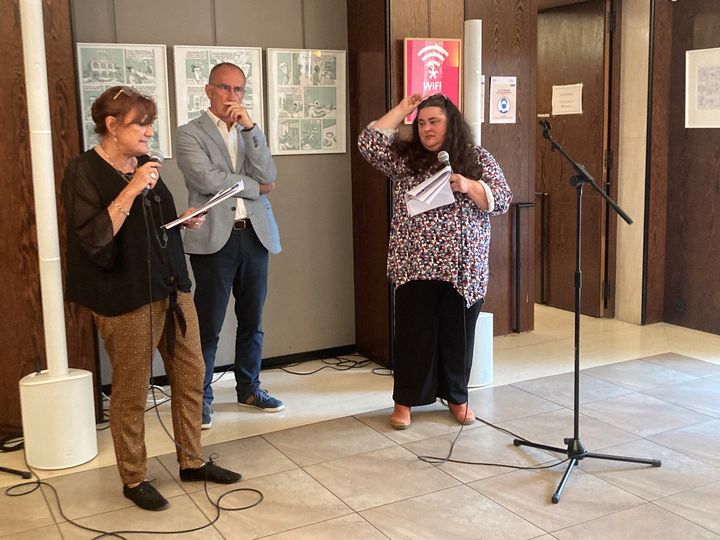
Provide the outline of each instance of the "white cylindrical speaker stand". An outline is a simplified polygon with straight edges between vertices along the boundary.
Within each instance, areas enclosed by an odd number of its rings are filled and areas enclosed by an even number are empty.
[[[476,323],[475,336],[472,366],[469,379],[468,387],[473,388],[490,384],[493,379],[493,314],[486,312],[480,312]]]
[[[19,383],[25,451],[27,463],[32,467],[40,469],[60,469],[76,466],[91,460],[97,455],[97,439],[94,412],[92,372],[71,368],[66,376],[52,377],[45,371],[28,375],[22,378]]]

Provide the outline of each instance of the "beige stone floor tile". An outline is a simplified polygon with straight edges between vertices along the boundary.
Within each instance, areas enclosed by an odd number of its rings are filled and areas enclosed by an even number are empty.
[[[31,486],[10,490],[14,494],[28,493],[26,495],[14,496],[5,495],[6,487],[0,491],[0,536],[18,533],[30,530],[35,530],[55,523],[53,516],[43,494],[40,489],[30,492]]]
[[[643,358],[643,360],[669,368],[700,377],[715,375],[720,375],[720,364],[710,362],[671,352],[660,354]]]
[[[613,514],[605,516],[559,531],[552,532],[554,536],[561,540],[572,540],[580,538],[584,540],[617,540],[633,538],[660,540],[672,540],[681,539],[685,540],[718,539],[717,535],[652,504],[645,504]]]
[[[584,374],[637,391],[647,390],[651,388],[694,380],[696,376],[647,361],[640,359],[592,368],[584,370]]]
[[[69,519],[76,519],[130,507],[134,507],[134,503],[124,496],[122,490],[123,485],[116,467],[112,466],[49,479],[46,481],[54,486],[57,492],[63,512]],[[147,478],[152,481],[154,487],[166,498],[175,497],[183,493],[179,486],[161,464],[154,458],[148,459]],[[43,488],[57,522],[64,521],[59,513],[56,499],[47,488]]]
[[[662,463],[661,468],[641,464],[595,459],[584,459],[580,461],[581,469],[638,496],[650,501],[679,492],[701,486],[720,479],[720,469],[649,441],[637,440],[603,449],[600,453],[612,455],[635,457],[645,459],[659,459]]]
[[[512,432],[529,441],[567,450],[567,445],[563,439],[574,437],[574,412],[567,409],[562,409],[501,423],[500,426]],[[638,436],[581,413],[578,420],[580,439],[587,451],[592,451],[612,445],[637,439]]]
[[[270,536],[264,537],[264,540],[337,540],[342,539],[365,540],[385,540],[387,537],[376,529],[375,527],[358,514],[351,514],[349,515],[333,519]]]
[[[544,530],[550,532],[642,504],[643,500],[610,484],[576,468],[572,471],[558,504],[552,504],[551,499],[565,470],[564,464],[554,469],[541,471],[518,471],[485,479],[469,484],[473,488],[514,513]]]
[[[362,422],[396,443],[400,444],[448,434],[454,434],[459,430],[460,424],[456,421],[447,408],[438,401],[434,404],[420,407],[414,407],[411,412],[412,424],[407,430],[395,430],[390,424],[390,419],[393,409],[389,408],[359,415],[355,417]],[[478,423],[465,427],[466,431],[480,427]]]
[[[544,532],[466,485],[452,488],[364,511],[362,515],[390,538],[423,539],[429,540],[450,538],[457,540],[482,538],[483,540],[528,539],[539,535]]]
[[[717,507],[720,500],[720,481],[709,485],[680,493],[654,501],[654,504],[663,508],[694,523],[714,532],[720,535],[720,512]]]
[[[294,463],[260,436],[246,438],[208,446],[203,449],[203,454],[206,459],[213,455],[217,465],[242,474],[244,480],[297,468]],[[187,493],[203,490],[203,482],[180,482],[179,477],[179,467],[174,453],[157,458]],[[215,487],[216,483],[209,486]]]
[[[561,405],[567,408],[574,408],[574,372],[567,373],[513,384],[513,386],[547,400]],[[628,393],[632,390],[580,373],[580,404],[606,399]]]
[[[395,443],[361,422],[351,417],[318,423],[267,434],[263,436],[268,442],[300,466],[304,466],[388,447],[396,445]]]
[[[31,530],[8,535],[2,535],[3,540],[63,540],[58,524],[49,526]]]
[[[720,420],[711,420],[709,421],[650,436],[648,439],[662,445],[720,468]]]
[[[237,511],[223,511],[215,526],[225,538],[237,540],[261,537],[295,529],[352,513],[348,507],[332,493],[302,470],[297,469],[249,480],[230,486],[221,486],[208,491],[214,501],[223,493],[239,488],[262,491],[263,499],[259,504],[245,510]],[[258,500],[255,492],[242,491],[229,494],[222,499],[221,504],[225,507],[237,507],[248,506]],[[215,509],[211,506],[203,492],[197,492],[190,495],[207,516],[215,517]]]
[[[176,497],[169,498],[170,505],[168,509],[158,512],[153,512],[140,509],[136,507],[121,509],[76,520],[81,525],[103,531],[163,531],[167,533],[174,531],[185,531],[199,527],[204,527],[199,531],[159,535],[155,534],[129,533],[122,536],[134,539],[168,538],[177,537],[201,540],[204,539],[219,540],[223,538],[212,525],[205,527],[209,522],[208,518],[202,513],[188,495],[184,494]],[[64,539],[69,540],[95,538],[99,533],[84,530],[68,522],[64,522],[59,525]]]
[[[686,382],[648,390],[643,393],[683,407],[685,407],[716,418],[720,418],[720,382],[711,380],[706,378],[702,378]]]
[[[358,511],[439,490],[458,484],[451,476],[432,466],[417,459],[416,455],[401,447],[394,447],[336,460],[306,467],[305,470],[354,510]]]
[[[605,400],[585,404],[582,410],[583,414],[590,416],[629,432],[645,437],[659,433],[708,421],[712,417],[671,404],[659,399],[641,394],[634,393]]]
[[[510,386],[501,386],[503,387],[486,388],[470,393],[469,401],[477,416],[488,422],[495,423],[563,408],[559,404],[548,401],[523,390]]]
[[[443,458],[447,457],[454,441],[451,458],[458,461],[490,463],[513,466],[528,467],[556,460],[555,456],[540,450],[519,448],[513,445],[513,437],[489,427],[482,428],[460,433],[458,437],[454,435],[448,435],[407,444],[403,446],[418,456],[427,456]],[[436,466],[464,483],[466,483],[500,474],[505,474],[514,470],[508,467],[447,462]]]

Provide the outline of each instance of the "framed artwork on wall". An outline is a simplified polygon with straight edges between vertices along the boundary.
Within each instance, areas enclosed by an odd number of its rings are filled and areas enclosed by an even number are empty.
[[[205,86],[208,82],[209,72],[216,65],[223,62],[233,63],[242,69],[246,77],[246,90],[243,102],[251,118],[262,128],[264,124],[263,91],[262,50],[258,47],[235,47],[193,46],[177,45],[173,47],[177,122],[178,126],[185,124],[202,114],[210,105],[205,92]]]
[[[120,85],[132,87],[139,92],[152,98],[157,105],[158,116],[153,125],[154,134],[150,142],[150,150],[159,151],[166,157],[172,157],[172,152],[168,96],[166,46],[159,45],[101,43],[77,43],[78,72],[84,149],[89,149],[99,141],[95,132],[91,114],[91,107],[96,98],[108,88]]]
[[[346,146],[346,52],[335,50],[267,49],[268,62],[269,138],[271,152],[276,155],[299,154],[345,153]]]
[[[710,49],[687,50],[686,55],[685,128],[720,128],[720,48],[709,48]]]

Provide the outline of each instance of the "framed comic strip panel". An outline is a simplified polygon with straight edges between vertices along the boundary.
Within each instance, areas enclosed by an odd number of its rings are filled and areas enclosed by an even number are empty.
[[[223,62],[233,63],[242,69],[246,77],[246,90],[243,102],[250,116],[262,129],[264,124],[263,89],[262,50],[258,47],[230,47],[177,45],[173,47],[175,80],[177,125],[184,125],[204,112],[209,106],[209,101],[205,92],[205,86],[208,82],[210,70],[216,65]]]
[[[271,152],[276,155],[338,153],[346,153],[346,52],[333,50],[286,49],[267,49],[269,132]]]
[[[705,49],[691,50],[686,51],[686,77],[685,128],[720,128],[720,48]]]
[[[78,73],[84,150],[89,149],[99,141],[95,132],[91,114],[92,104],[99,95],[108,88],[119,85],[130,86],[139,92],[152,98],[157,105],[158,116],[153,125],[154,134],[149,144],[152,150],[161,152],[167,158],[172,157],[172,152],[168,97],[166,45],[101,43],[77,43]]]

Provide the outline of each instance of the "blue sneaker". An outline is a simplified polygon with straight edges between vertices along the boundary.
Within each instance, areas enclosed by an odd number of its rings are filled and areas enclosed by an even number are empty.
[[[238,400],[240,406],[250,407],[262,410],[266,412],[278,412],[286,408],[283,402],[269,395],[266,390],[259,388],[246,398]]]
[[[203,413],[202,416],[201,430],[206,430],[211,428],[212,426],[212,415]]]

